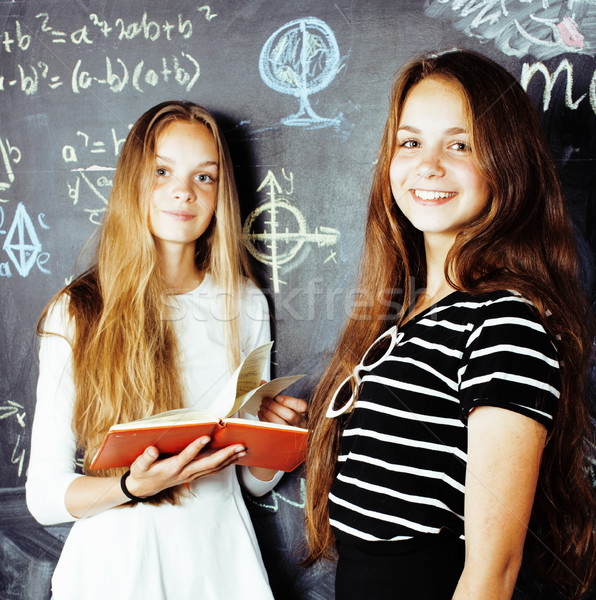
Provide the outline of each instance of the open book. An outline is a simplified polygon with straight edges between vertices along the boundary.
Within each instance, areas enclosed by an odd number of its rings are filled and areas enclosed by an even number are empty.
[[[243,444],[248,452],[236,464],[291,471],[304,461],[306,449],[307,429],[243,418],[230,417],[239,410],[256,414],[263,398],[275,396],[304,375],[276,378],[263,385],[259,386],[273,342],[258,347],[248,354],[216,399],[214,406],[225,406],[226,418],[220,418],[208,412],[190,408],[176,409],[131,422],[112,426],[89,467],[95,469],[128,466],[150,445],[159,449],[160,457],[178,453],[195,439],[204,435],[211,436],[210,448],[216,449],[238,443]]]

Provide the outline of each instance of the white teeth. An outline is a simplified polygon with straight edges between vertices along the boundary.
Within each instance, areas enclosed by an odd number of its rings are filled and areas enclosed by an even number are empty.
[[[433,200],[450,197],[455,195],[455,192],[428,191],[426,190],[413,190],[416,196],[423,200]]]

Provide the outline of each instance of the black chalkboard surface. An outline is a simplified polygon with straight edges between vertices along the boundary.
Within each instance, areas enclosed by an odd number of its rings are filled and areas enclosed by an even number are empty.
[[[0,598],[19,600],[49,598],[49,578],[69,527],[39,527],[28,514],[23,500],[37,373],[34,323],[48,299],[86,265],[84,256],[75,264],[78,253],[103,217],[116,160],[129,127],[144,110],[166,99],[191,99],[217,115],[231,147],[242,202],[244,237],[271,305],[276,343],[275,375],[309,371],[315,381],[320,361],[345,317],[362,239],[366,199],[393,72],[414,52],[458,46],[476,49],[500,62],[520,79],[538,106],[563,181],[582,253],[585,288],[595,298],[596,204],[596,4],[583,0],[464,2],[457,0],[370,0],[358,3],[346,0],[220,0],[163,2],[154,0],[52,0],[3,0],[0,4],[0,364]],[[303,552],[304,479],[299,469],[264,499],[247,499],[277,599],[333,599],[333,566],[307,570],[297,565]],[[270,69],[272,60],[285,62],[284,77]]]

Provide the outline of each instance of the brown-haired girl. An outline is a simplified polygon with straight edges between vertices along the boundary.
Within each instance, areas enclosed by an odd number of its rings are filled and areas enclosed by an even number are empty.
[[[586,472],[584,440],[591,437],[584,385],[591,353],[590,312],[578,284],[574,237],[563,206],[562,195],[534,107],[516,80],[496,63],[469,51],[451,51],[410,61],[397,74],[370,197],[359,293],[377,301],[373,309],[357,305],[341,336],[335,354],[316,391],[310,410],[311,437],[307,462],[307,525],[311,562],[337,552],[336,600],[397,598],[473,600],[509,599],[513,593],[527,537],[536,564],[569,599],[579,597],[591,580],[596,563],[594,526],[596,503]]]
[[[130,131],[120,156],[94,265],[58,294],[44,311],[38,329],[41,335],[38,394],[27,483],[28,508],[41,524],[75,521],[52,579],[53,599],[157,598],[260,599],[272,597],[252,525],[242,498],[234,463],[246,450],[238,444],[214,452],[205,447],[210,438],[202,436],[176,456],[160,459],[156,447],[147,448],[128,471],[89,472],[89,464],[110,426],[188,405],[224,416],[214,400],[244,354],[270,338],[267,302],[252,280],[242,242],[238,201],[228,149],[211,114],[191,102],[165,102],[144,113]],[[239,472],[246,488],[254,495],[266,494],[280,478],[275,472],[245,467]],[[264,418],[298,420],[299,415],[280,401]],[[83,474],[75,471],[78,450],[83,456]]]

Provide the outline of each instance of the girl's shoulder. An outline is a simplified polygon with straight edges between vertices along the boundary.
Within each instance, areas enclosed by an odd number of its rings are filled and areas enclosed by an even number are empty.
[[[101,299],[95,275],[91,272],[86,272],[78,277],[54,296],[45,307],[40,324],[39,330],[40,334],[49,333],[57,333],[61,335],[69,334],[69,338],[74,332],[75,320],[86,317],[89,321],[92,315],[96,315],[101,306]]]
[[[38,327],[38,332],[40,336],[49,335],[58,335],[72,340],[74,336],[74,323],[70,316],[70,296],[63,290],[49,302],[44,311]]]
[[[250,279],[244,277],[240,291],[240,300],[241,310],[252,320],[264,320],[269,321],[270,315],[268,302],[266,297],[262,290]]]
[[[468,338],[467,345],[478,344],[483,340],[487,344],[499,343],[536,348],[552,356],[555,345],[549,330],[548,315],[544,317],[533,303],[515,290],[499,290],[480,294],[461,293],[454,301],[449,316],[453,321],[465,326]]]
[[[257,284],[250,279],[246,278],[243,278],[241,284],[241,293],[248,297],[260,301],[267,301],[264,293],[257,285]]]
[[[45,315],[46,313],[45,321],[46,323],[51,322],[63,321],[64,319],[68,319],[70,302],[71,300],[70,296],[67,292],[63,290],[51,300],[46,309]]]
[[[538,311],[531,301],[515,290],[498,290],[474,294],[467,292],[456,292],[446,299],[443,309],[449,309],[460,312],[468,318],[474,321],[489,318],[504,318],[522,316],[533,320],[540,321],[540,317]]]
[[[515,290],[498,290],[480,293],[455,292],[441,301],[426,315],[426,319],[447,323],[453,328],[466,333],[472,339],[476,337],[480,331],[490,330],[503,332],[507,331],[514,332],[521,326],[524,331],[531,330],[537,334],[549,338],[548,316],[543,317],[531,301]]]

